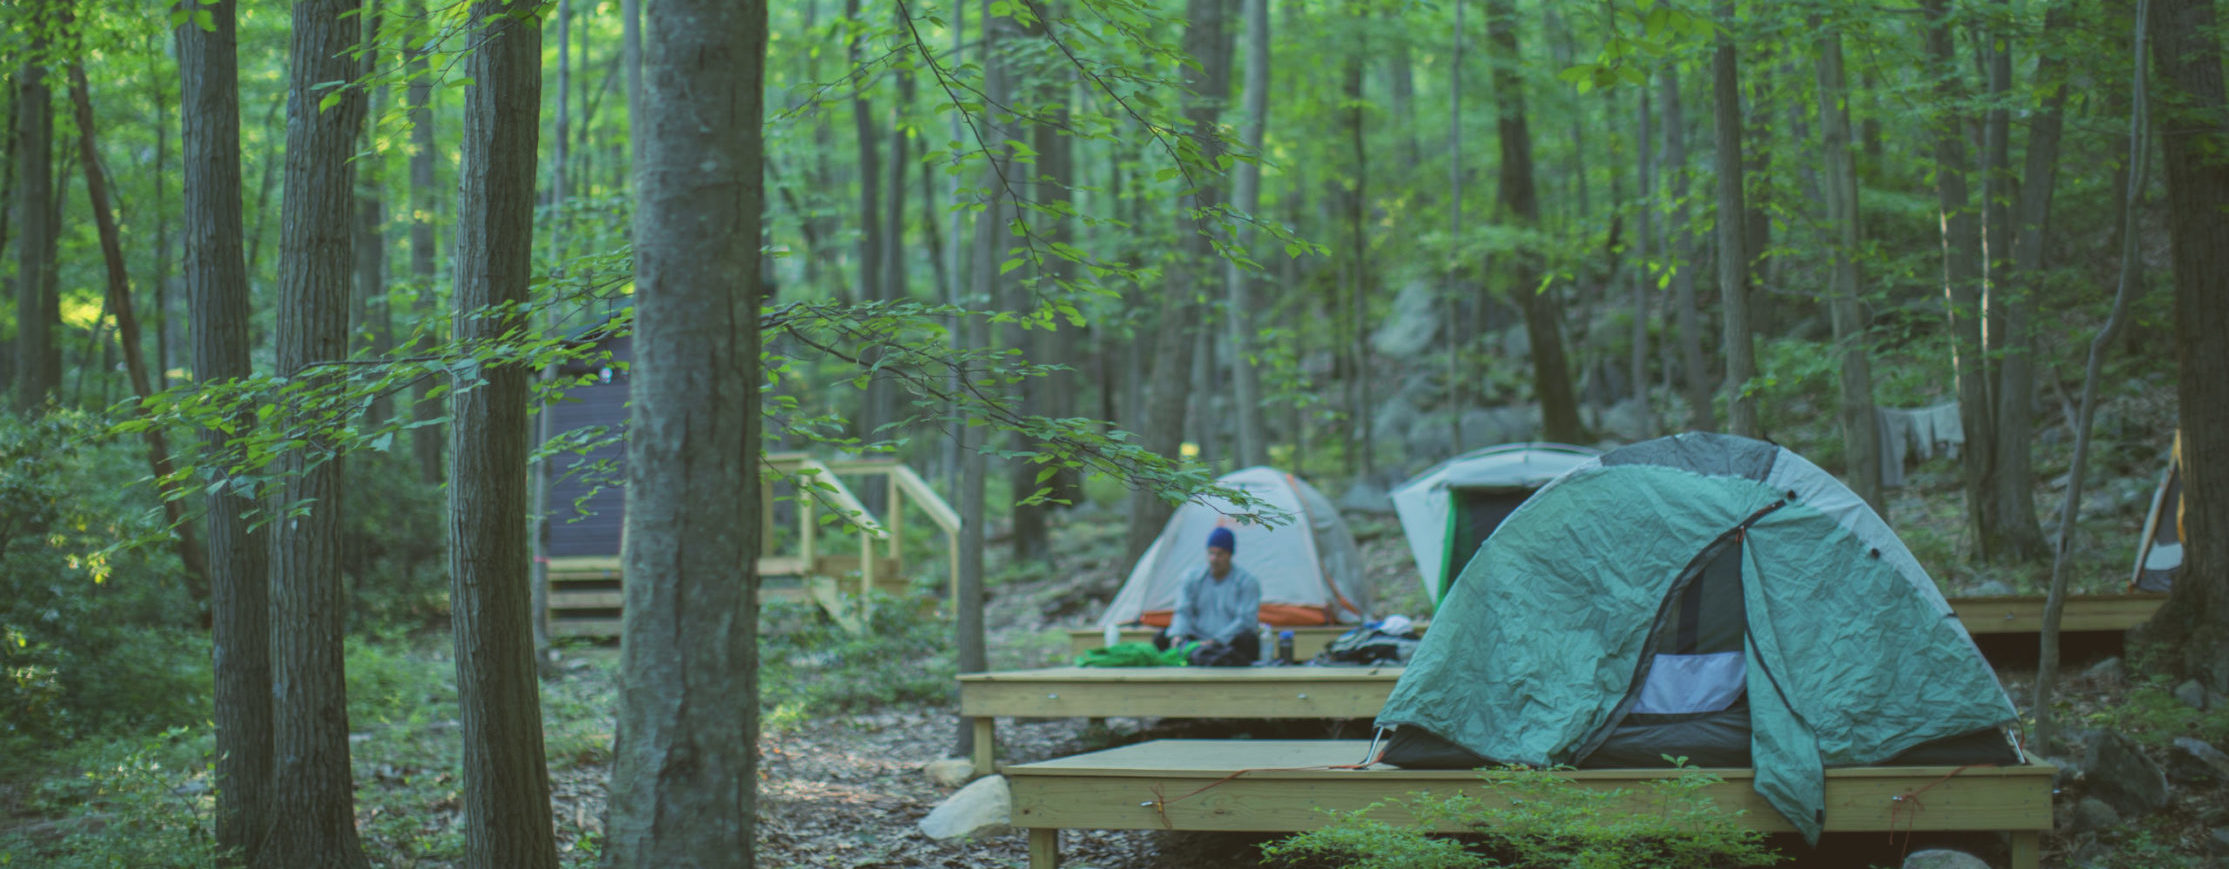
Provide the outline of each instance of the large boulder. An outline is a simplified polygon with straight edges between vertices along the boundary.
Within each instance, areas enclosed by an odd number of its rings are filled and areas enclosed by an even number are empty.
[[[2160,766],[2145,754],[2135,741],[2118,732],[2104,731],[2093,740],[2083,764],[2091,795],[2103,800],[2126,818],[2138,817],[2158,810],[2167,804],[2169,796],[2168,781]]]
[[[931,782],[942,788],[956,788],[967,783],[974,776],[974,766],[971,760],[964,758],[944,758],[924,764],[923,772]]]
[[[2184,736],[2176,738],[2165,765],[2165,771],[2170,780],[2180,783],[2207,784],[2219,781],[2229,781],[2229,755],[2206,742],[2192,737]]]
[[[2072,832],[2077,834],[2095,832],[2118,826],[2122,822],[2119,814],[2105,801],[2092,797],[2085,797],[2074,807],[2069,825]]]
[[[1928,849],[1909,854],[1901,865],[1901,869],[1992,869],[1987,862],[1976,856],[1960,851],[1945,849]]]
[[[1409,282],[1397,292],[1391,310],[1370,337],[1370,347],[1379,356],[1402,360],[1412,360],[1431,350],[1441,337],[1446,319],[1438,290],[1435,286],[1422,282]]]
[[[1010,831],[1012,811],[1010,790],[1004,776],[992,775],[978,780],[957,792],[933,810],[917,824],[918,829],[931,839],[942,841],[965,837],[976,838],[1000,835]]]

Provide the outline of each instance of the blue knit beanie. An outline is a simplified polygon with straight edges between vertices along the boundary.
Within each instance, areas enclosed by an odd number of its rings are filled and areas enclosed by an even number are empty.
[[[1235,553],[1235,536],[1231,529],[1224,527],[1216,527],[1209,534],[1207,540],[1207,547],[1212,548],[1220,547],[1227,552]]]

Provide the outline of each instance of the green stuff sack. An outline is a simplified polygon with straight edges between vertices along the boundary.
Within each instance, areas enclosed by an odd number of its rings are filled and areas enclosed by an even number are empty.
[[[1090,649],[1077,656],[1075,664],[1082,667],[1176,667],[1187,666],[1188,654],[1198,643],[1184,643],[1163,651],[1156,650],[1153,644],[1144,642],[1124,642],[1112,646]]]

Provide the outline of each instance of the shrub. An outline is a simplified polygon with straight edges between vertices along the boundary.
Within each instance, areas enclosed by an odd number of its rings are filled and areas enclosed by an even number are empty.
[[[872,599],[872,612],[863,633],[855,635],[844,630],[811,604],[782,602],[768,604],[763,611],[760,643],[761,709],[775,712],[787,705],[797,707],[787,714],[819,715],[868,709],[900,703],[948,703],[956,671],[949,649],[952,635],[948,624],[917,608],[914,603],[877,594]]]
[[[1441,798],[1424,792],[1390,802],[1418,819],[1414,827],[1398,827],[1369,816],[1389,802],[1337,816],[1333,824],[1264,846],[1265,855],[1285,866],[1320,865],[1374,869],[1415,866],[1615,869],[1619,867],[1738,867],[1774,865],[1783,857],[1764,845],[1764,833],[1742,828],[1704,792],[1722,779],[1684,766],[1679,776],[1651,781],[1646,789],[1659,811],[1643,814],[1627,810],[1631,790],[1578,787],[1554,770],[1504,769],[1479,771],[1491,799],[1464,794]],[[1430,836],[1423,829],[1467,829],[1474,833],[1462,840]]]

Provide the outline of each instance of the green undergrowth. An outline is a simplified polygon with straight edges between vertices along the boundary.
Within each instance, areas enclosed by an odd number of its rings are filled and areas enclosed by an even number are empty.
[[[1705,869],[1775,865],[1785,858],[1765,844],[1765,834],[1738,826],[1738,813],[1720,809],[1706,791],[1723,780],[1697,769],[1684,768],[1679,776],[1655,780],[1642,788],[1596,789],[1575,785],[1557,771],[1528,769],[1481,770],[1482,788],[1446,796],[1421,791],[1348,813],[1336,813],[1328,826],[1262,846],[1270,865],[1295,869],[1489,869],[1611,869],[1672,866]],[[1434,835],[1424,830],[1467,830],[1461,835]],[[1386,820],[1387,813],[1407,816],[1399,822]],[[1636,805],[1654,805],[1655,811],[1634,811]]]
[[[901,602],[878,594],[872,601],[864,632],[851,634],[811,604],[780,602],[766,604],[762,617],[760,676],[761,705],[768,730],[778,730],[812,718],[902,704],[940,705],[950,701],[956,672],[950,625],[912,602]]]

